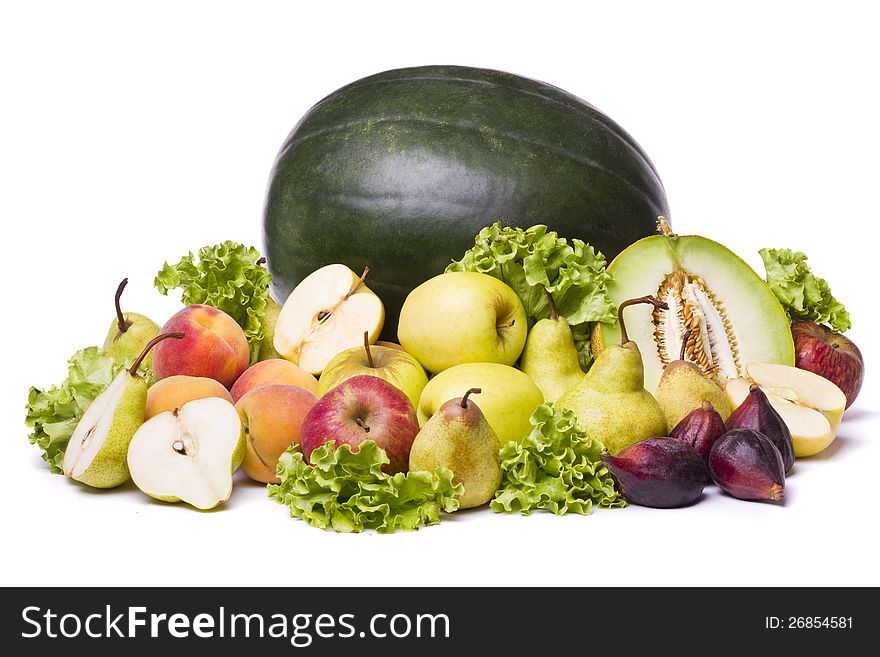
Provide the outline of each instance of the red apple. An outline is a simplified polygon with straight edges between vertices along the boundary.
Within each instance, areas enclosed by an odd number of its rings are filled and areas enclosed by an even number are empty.
[[[326,393],[312,408],[304,420],[300,436],[300,445],[307,463],[313,450],[332,440],[336,447],[346,443],[354,448],[366,440],[372,440],[385,451],[390,461],[383,469],[389,474],[408,470],[409,454],[419,427],[416,412],[408,398],[401,390],[385,380],[370,375],[359,375],[346,380]]]
[[[864,361],[859,349],[852,341],[822,325],[809,322],[796,322],[791,327],[794,340],[797,367],[817,374],[836,384],[844,393],[847,400],[846,409],[854,402],[861,388],[864,372]]]

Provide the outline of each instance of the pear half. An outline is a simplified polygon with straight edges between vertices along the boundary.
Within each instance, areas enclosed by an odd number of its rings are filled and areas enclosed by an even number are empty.
[[[132,437],[143,422],[147,391],[146,381],[124,369],[114,379],[108,388],[101,393],[88,407],[76,427],[67,445],[62,466],[64,474],[87,485],[99,488],[111,488],[122,484],[129,479],[129,471],[126,464],[126,453]]]
[[[364,331],[368,331],[371,345],[377,340],[384,323],[385,312],[381,299],[364,284],[368,268],[360,278],[344,264],[331,264],[316,270],[297,285],[283,305],[274,327],[274,348],[281,356],[313,374],[319,374],[334,356],[340,352],[360,345]]]
[[[169,502],[183,501],[199,509],[211,509],[230,498],[233,484],[232,475],[242,462],[245,449],[244,430],[238,413],[229,401],[218,398],[204,398],[185,403],[178,409],[158,414],[143,424],[132,439],[128,451],[128,465],[132,479],[140,490],[154,498]]]
[[[814,373],[794,367],[769,363],[751,363],[746,366],[746,378],[731,379],[727,384],[726,389],[729,402],[735,410],[748,396],[750,384],[755,383],[763,390],[772,406],[780,415],[791,433],[796,457],[812,456],[824,450],[834,441],[846,404],[845,394],[832,382]]]

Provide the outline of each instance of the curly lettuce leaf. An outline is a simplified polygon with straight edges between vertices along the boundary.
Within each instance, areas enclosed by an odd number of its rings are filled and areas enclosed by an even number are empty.
[[[502,280],[515,291],[523,302],[530,327],[537,321],[550,316],[550,308],[545,289],[552,295],[559,314],[567,320],[575,335],[587,334],[587,323],[597,322],[616,323],[616,308],[609,295],[607,286],[612,276],[607,272],[605,257],[591,246],[578,239],[572,239],[570,243],[543,225],[536,225],[526,229],[502,226],[500,221],[479,231],[475,239],[475,246],[464,254],[461,260],[452,262],[445,271],[470,271],[488,274]],[[576,340],[582,368],[588,369],[591,362],[589,339]]]
[[[463,485],[453,483],[453,474],[448,468],[439,468],[433,473],[425,471],[387,475],[381,467],[390,462],[386,454],[374,441],[364,441],[354,453],[346,443],[335,449],[332,440],[311,453],[312,467],[306,463],[298,445],[291,446],[280,458],[276,471],[281,483],[268,485],[268,496],[290,508],[291,517],[299,518],[316,527],[347,533],[373,529],[380,533],[388,533],[398,530],[410,531],[440,522],[440,511],[453,512],[459,508],[457,497],[463,493]]]
[[[65,448],[76,426],[86,409],[97,396],[107,388],[118,373],[131,364],[108,355],[98,347],[88,347],[77,352],[70,358],[67,377],[63,382],[44,391],[34,387],[29,389],[25,423],[31,430],[27,440],[44,451],[42,457],[47,462],[52,473],[60,474]],[[143,365],[139,372],[150,380],[153,374]]]
[[[785,249],[772,249],[764,248],[759,251],[764,263],[767,283],[787,313],[792,322],[805,321],[828,325],[834,330],[842,333],[852,327],[850,317],[843,304],[834,298],[826,281],[814,275],[807,264],[807,257],[804,253]]]
[[[242,327],[251,347],[252,357],[254,361],[266,331],[265,314],[270,301],[269,288],[272,278],[262,263],[261,255],[256,248],[229,241],[199,249],[197,257],[191,252],[173,266],[166,262],[155,278],[154,285],[164,296],[170,289],[181,288],[183,304],[206,304],[226,312]]]
[[[532,431],[522,442],[509,441],[500,450],[502,473],[502,483],[489,505],[496,512],[519,512],[528,516],[533,509],[547,510],[559,516],[570,512],[589,516],[594,503],[601,508],[624,507],[627,503],[616,487],[611,475],[599,458],[604,446],[597,440],[590,439],[586,433],[577,427],[575,415],[571,411],[554,408],[549,402],[538,407],[531,417]]]

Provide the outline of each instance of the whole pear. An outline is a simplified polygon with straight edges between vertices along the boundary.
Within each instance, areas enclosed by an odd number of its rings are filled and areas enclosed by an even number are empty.
[[[464,492],[459,499],[460,508],[472,508],[486,504],[495,493],[501,482],[501,471],[497,437],[479,407],[469,397],[482,391],[478,388],[471,388],[462,397],[449,400],[426,422],[417,435],[410,451],[409,471],[431,471],[440,466],[453,470],[455,482],[464,485]]]
[[[701,407],[704,401],[709,401],[725,422],[730,415],[731,409],[725,391],[695,364],[686,360],[687,348],[691,333],[689,328],[684,335],[679,359],[670,363],[665,367],[656,391],[656,398],[663,410],[669,427],[674,427],[692,411]]]
[[[128,448],[134,434],[144,422],[147,393],[147,382],[136,372],[154,345],[160,341],[169,338],[184,338],[183,333],[166,333],[156,337],[147,343],[130,368],[119,373],[106,390],[96,397],[86,410],[76,427],[66,447],[62,468],[65,475],[90,486],[98,488],[111,488],[120,485],[129,479],[127,459]]]
[[[547,293],[550,310],[550,317],[538,321],[530,330],[520,361],[520,369],[530,377],[542,392],[545,402],[554,402],[567,391],[579,383],[585,375],[580,367],[578,356],[570,326],[565,318],[559,317],[552,295]]]
[[[665,414],[657,401],[644,387],[644,372],[641,354],[636,343],[628,339],[623,319],[623,311],[628,306],[641,303],[650,303],[661,308],[667,306],[650,295],[625,301],[619,305],[618,314],[622,343],[609,346],[601,352],[589,371],[578,384],[560,397],[556,405],[573,412],[577,418],[578,426],[587,432],[591,438],[600,440],[611,454],[615,454],[625,447],[651,437],[668,435]]]
[[[120,282],[116,292],[115,301],[116,317],[111,325],[104,343],[103,348],[106,353],[121,360],[129,360],[135,358],[144,349],[145,345],[159,334],[160,328],[157,324],[145,316],[137,313],[123,313],[120,304],[121,295],[128,282],[127,277]],[[152,356],[151,352],[146,355],[145,363],[149,368],[152,364]]]
[[[272,359],[280,359],[281,357],[274,346],[274,337],[277,320],[281,310],[280,306],[271,298],[268,298],[263,320],[264,336],[258,345],[257,356],[257,361],[262,361]]]

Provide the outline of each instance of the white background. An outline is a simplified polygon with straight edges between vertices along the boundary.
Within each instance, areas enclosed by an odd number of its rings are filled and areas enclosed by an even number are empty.
[[[778,585],[880,584],[877,550],[880,413],[877,402],[877,202],[878,168],[877,21],[856,3],[736,3],[729,11],[709,10],[703,3],[579,4],[577,11],[557,2],[488,5],[472,1],[436,3],[150,2],[5,3],[0,11],[0,221],[3,231],[2,440],[0,584],[229,585],[627,584]],[[497,68],[545,80],[587,99],[623,125],[647,149],[665,182],[677,233],[698,232],[727,244],[763,273],[756,249],[767,246],[801,249],[854,316],[852,337],[864,352],[869,376],[834,445],[818,458],[797,462],[784,507],[741,502],[707,489],[706,499],[692,508],[665,511],[633,507],[581,517],[498,515],[486,510],[462,513],[415,533],[335,535],[288,518],[285,510],[239,474],[231,502],[210,514],[152,501],[131,486],[100,493],[50,474],[25,437],[23,410],[28,385],[48,386],[64,377],[66,357],[82,346],[102,342],[112,318],[112,294],[123,275],[131,278],[124,305],[162,322],[179,306],[151,289],[161,262],[227,238],[259,245],[262,198],[273,157],[290,128],[313,103],[343,84],[384,69],[432,63],[450,63]]]

